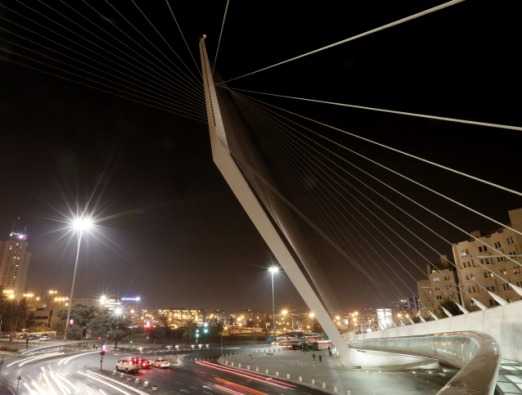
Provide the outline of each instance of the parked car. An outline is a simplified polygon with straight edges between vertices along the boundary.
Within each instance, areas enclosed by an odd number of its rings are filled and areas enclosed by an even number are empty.
[[[169,368],[171,365],[170,361],[167,360],[163,358],[157,358],[157,359],[153,361],[153,366],[157,368]]]
[[[140,367],[133,358],[124,358],[119,360],[118,360],[116,364],[116,370],[128,373],[136,373],[139,371]]]
[[[138,357],[134,357],[133,359],[132,357],[133,363],[134,363],[139,367],[137,368],[146,369],[150,369],[152,366],[152,364],[150,360],[144,358]]]

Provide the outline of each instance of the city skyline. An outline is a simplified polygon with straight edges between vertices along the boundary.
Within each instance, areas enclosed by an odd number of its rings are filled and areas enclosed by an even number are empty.
[[[173,298],[204,305],[212,304],[217,293],[232,307],[239,300],[237,293],[261,306],[270,306],[270,289],[265,269],[274,259],[211,163],[206,126],[122,100],[7,63],[2,63],[2,74],[12,76],[5,81],[5,105],[1,112],[5,123],[4,152],[0,163],[6,174],[3,187],[18,194],[0,196],[0,232],[6,235],[15,216],[22,216],[28,224],[34,256],[29,281],[38,286],[55,279],[63,288],[68,286],[74,258],[68,244],[55,238],[53,218],[73,201],[83,205],[97,185],[105,214],[126,213],[104,225],[108,236],[116,243],[112,248],[89,242],[82,254],[84,264],[80,265],[78,291],[81,296],[92,286],[100,292],[112,289],[147,294],[160,305]],[[489,45],[475,52],[482,36],[480,21],[490,10],[464,5],[456,10],[427,18],[417,35],[427,41],[420,47],[409,26],[366,43],[353,45],[341,53],[336,50],[311,62],[305,61],[233,86],[363,103],[489,120],[505,120],[516,125],[519,115],[516,106],[498,93],[500,84],[517,88],[511,77],[518,66],[515,60],[502,67],[494,62],[494,56],[482,56],[499,50]],[[295,108],[350,127],[377,139],[429,157],[514,188],[518,183],[505,168],[515,169],[521,166],[516,133],[502,132],[502,138],[497,138],[490,129],[462,129],[444,124],[415,121],[358,112],[342,112],[304,104]],[[305,9],[301,20],[290,19],[293,9],[282,7],[277,18],[267,15],[267,10],[239,5],[231,9],[229,30],[218,65],[226,78],[245,72],[266,61],[268,52],[247,50],[241,40],[234,39],[233,31],[248,31],[253,48],[263,48],[262,42],[271,42],[270,60],[300,52],[392,17],[410,12],[416,5],[379,5],[378,12],[370,5],[352,5],[351,13]],[[460,180],[379,152],[381,160],[406,170],[414,178],[430,177],[444,192],[505,223],[507,210],[520,207],[520,199],[477,184],[462,188]],[[360,274],[336,255],[323,264],[327,272],[340,274],[328,277],[339,305],[381,304]],[[411,192],[469,231],[480,229],[485,233],[497,227],[418,191],[398,179],[397,186]],[[220,7],[196,22],[191,19],[198,7],[188,6],[182,8],[193,53],[200,33],[208,33],[210,45],[214,49],[218,28],[214,17],[223,11]],[[246,28],[245,23],[256,12],[273,19],[272,31],[261,33]],[[302,302],[285,276],[278,280],[279,297],[295,305]],[[376,279],[389,293],[388,280],[377,260],[366,254],[361,260],[373,267]],[[442,73],[447,58],[458,60],[462,71],[445,74],[445,79],[426,80],[422,76]],[[476,80],[487,71],[505,83],[484,85],[479,96],[473,87]],[[461,234],[435,221],[429,222],[454,242],[462,240]],[[459,21],[466,17],[476,38],[450,33],[459,31]],[[329,29],[304,29],[321,16]],[[450,250],[426,234],[428,241],[450,256]],[[441,39],[435,26],[443,20],[447,29]],[[293,37],[298,30],[301,39],[292,43],[276,37]],[[460,88],[451,97],[445,93],[452,85]],[[420,102],[415,99],[427,90],[433,93]],[[367,92],[379,96],[380,103],[372,102]],[[351,229],[345,229],[351,240],[358,242]],[[502,161],[496,160],[493,152],[502,152]],[[412,207],[411,212],[421,218],[422,212]],[[444,40],[445,48],[437,47],[437,39]],[[354,143],[364,153],[371,149]],[[509,27],[500,25],[498,34]],[[470,152],[469,142],[477,142]]]

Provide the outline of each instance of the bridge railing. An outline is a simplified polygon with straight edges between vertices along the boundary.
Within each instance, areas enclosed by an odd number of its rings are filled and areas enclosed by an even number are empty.
[[[364,335],[355,336],[349,346],[358,349],[393,352],[434,358],[445,364],[459,369],[458,373],[439,391],[438,395],[493,395],[500,363],[500,354],[498,345],[493,338],[485,333],[471,332],[454,332],[417,336],[370,338]]]

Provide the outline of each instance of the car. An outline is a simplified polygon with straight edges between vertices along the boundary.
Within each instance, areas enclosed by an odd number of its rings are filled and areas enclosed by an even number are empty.
[[[139,357],[135,357],[133,358],[132,359],[133,363],[138,366],[139,369],[150,369],[152,366],[152,364],[150,360],[143,358]]]
[[[116,370],[128,373],[136,373],[139,371],[140,367],[139,365],[135,363],[134,358],[124,358],[119,360],[118,360],[116,364]]]
[[[154,363],[152,363],[155,368],[169,368],[171,365],[170,361],[167,360],[163,358],[157,358],[157,359],[152,362]]]

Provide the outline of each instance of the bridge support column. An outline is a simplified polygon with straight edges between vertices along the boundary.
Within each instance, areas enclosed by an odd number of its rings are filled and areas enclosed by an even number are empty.
[[[262,203],[261,203],[230,152],[227,129],[232,127],[225,122],[220,104],[221,97],[217,95],[213,74],[209,62],[205,44],[205,36],[200,41],[200,51],[202,71],[209,130],[213,161],[254,225],[299,293],[310,310],[314,312],[316,318],[325,332],[332,342],[345,365],[350,365],[348,344],[340,334],[321,299],[301,269],[294,255],[289,249],[288,245],[271,220]],[[234,125],[237,131],[241,131],[238,125]]]

